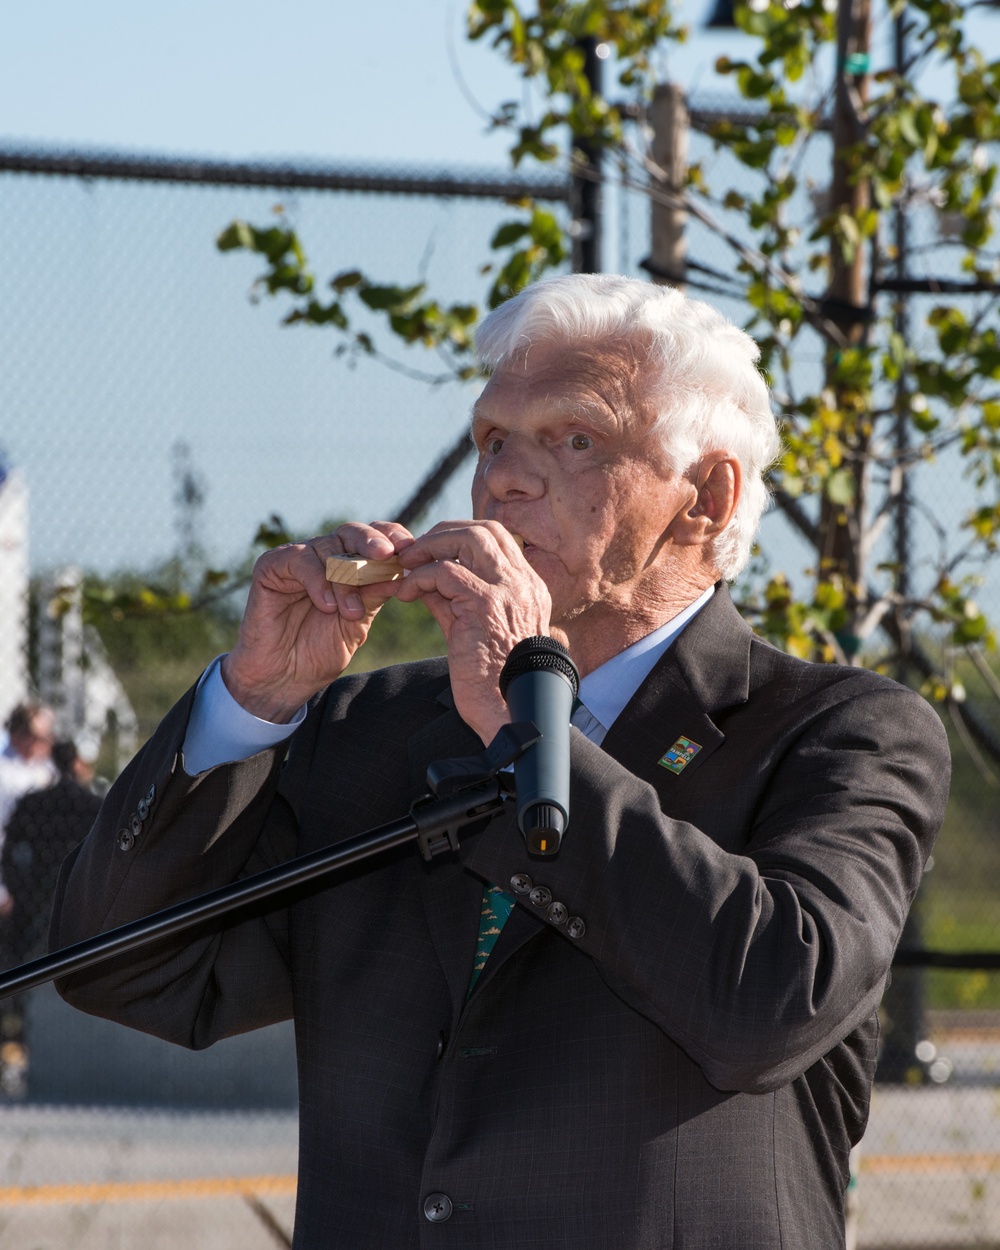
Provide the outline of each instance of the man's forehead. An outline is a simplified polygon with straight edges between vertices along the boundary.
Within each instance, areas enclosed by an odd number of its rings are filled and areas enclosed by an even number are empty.
[[[616,407],[606,399],[589,391],[577,382],[567,379],[564,385],[533,386],[525,389],[505,385],[502,379],[495,386],[493,378],[472,406],[472,422],[494,421],[507,414],[526,410],[528,405],[556,416],[586,416],[594,420],[613,420],[617,415]]]
[[[553,413],[588,415],[594,419],[622,419],[634,405],[633,388],[636,362],[612,345],[549,344],[517,354],[498,367],[473,406],[473,421],[493,419],[511,407],[527,403],[538,404]]]

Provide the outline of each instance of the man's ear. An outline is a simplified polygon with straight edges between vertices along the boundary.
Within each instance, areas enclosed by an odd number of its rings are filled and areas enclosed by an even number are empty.
[[[693,501],[682,516],[682,523],[687,542],[693,544],[714,540],[732,520],[741,493],[742,473],[738,459],[726,450],[705,453],[692,473],[692,484],[695,492]]]

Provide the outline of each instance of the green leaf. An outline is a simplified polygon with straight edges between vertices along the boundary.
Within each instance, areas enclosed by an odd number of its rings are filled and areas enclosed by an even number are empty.
[[[841,469],[831,473],[825,484],[825,493],[832,503],[847,507],[853,503],[855,496],[855,484],[853,475],[849,471]]]
[[[497,229],[490,243],[491,248],[500,249],[520,240],[528,234],[530,229],[529,224],[522,222],[508,222]]]
[[[377,286],[373,285],[365,287],[358,292],[360,298],[369,308],[379,311],[402,310],[425,291],[425,284],[418,284],[411,287],[405,288],[394,286]]]
[[[913,110],[909,108],[902,108],[897,115],[899,132],[912,149],[917,150],[923,146],[923,140],[917,126],[917,121]]]
[[[217,248],[221,251],[227,251],[239,249],[246,249],[251,250],[253,246],[253,233],[248,224],[242,221],[237,221],[230,224],[217,238]]]
[[[330,287],[338,293],[342,293],[348,290],[362,285],[365,280],[363,274],[357,270],[348,270],[340,273],[330,280]]]
[[[914,426],[923,433],[930,433],[937,429],[940,425],[940,420],[927,409],[911,411],[911,419]]]

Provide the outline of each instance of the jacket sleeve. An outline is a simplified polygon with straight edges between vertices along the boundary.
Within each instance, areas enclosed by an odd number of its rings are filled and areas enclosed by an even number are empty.
[[[294,853],[297,831],[291,812],[276,791],[285,745],[192,777],[183,770],[181,750],[193,696],[193,689],[168,715],[108,793],[92,832],[63,865],[53,906],[50,946],[54,949],[103,932],[282,862]],[[274,910],[235,922],[227,918],[200,926],[62,979],[56,989],[74,1006],[196,1049],[224,1037],[287,1018],[292,1014],[285,912]]]
[[[709,836],[696,822],[671,818],[656,790],[573,730],[570,826],[556,860],[529,861],[513,821],[501,821],[463,846],[463,860],[476,874],[517,892],[518,901],[594,960],[610,989],[656,1024],[689,1054],[718,1089],[763,1093],[799,1076],[877,1010],[896,944],[944,812],[949,772],[948,745],[939,718],[923,700],[903,687],[881,681],[858,688],[850,683],[778,753],[764,778],[742,779],[753,800],[733,801],[733,820],[746,825],[725,839]],[[699,774],[705,802],[726,820],[725,750],[718,751],[719,780]],[[550,913],[552,899],[565,907]]]

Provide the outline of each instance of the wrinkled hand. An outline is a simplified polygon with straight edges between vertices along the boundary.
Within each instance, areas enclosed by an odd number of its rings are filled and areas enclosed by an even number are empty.
[[[500,673],[512,647],[527,636],[550,633],[551,601],[547,587],[525,559],[513,536],[496,521],[441,522],[407,548],[400,558],[409,575],[395,587],[398,599],[407,603],[421,598],[445,633],[451,685],[459,714],[488,745],[509,716],[498,686]]]
[[[380,607],[395,594],[396,584],[383,582],[361,587],[330,584],[325,575],[327,557],[343,552],[371,559],[385,559],[404,550],[414,540],[408,530],[396,523],[377,522],[370,525],[349,522],[330,535],[279,547],[262,555],[255,564],[250,592],[236,645],[222,663],[222,676],[230,692],[244,708],[262,719],[285,724],[312,695],[339,677],[363,642]]]

